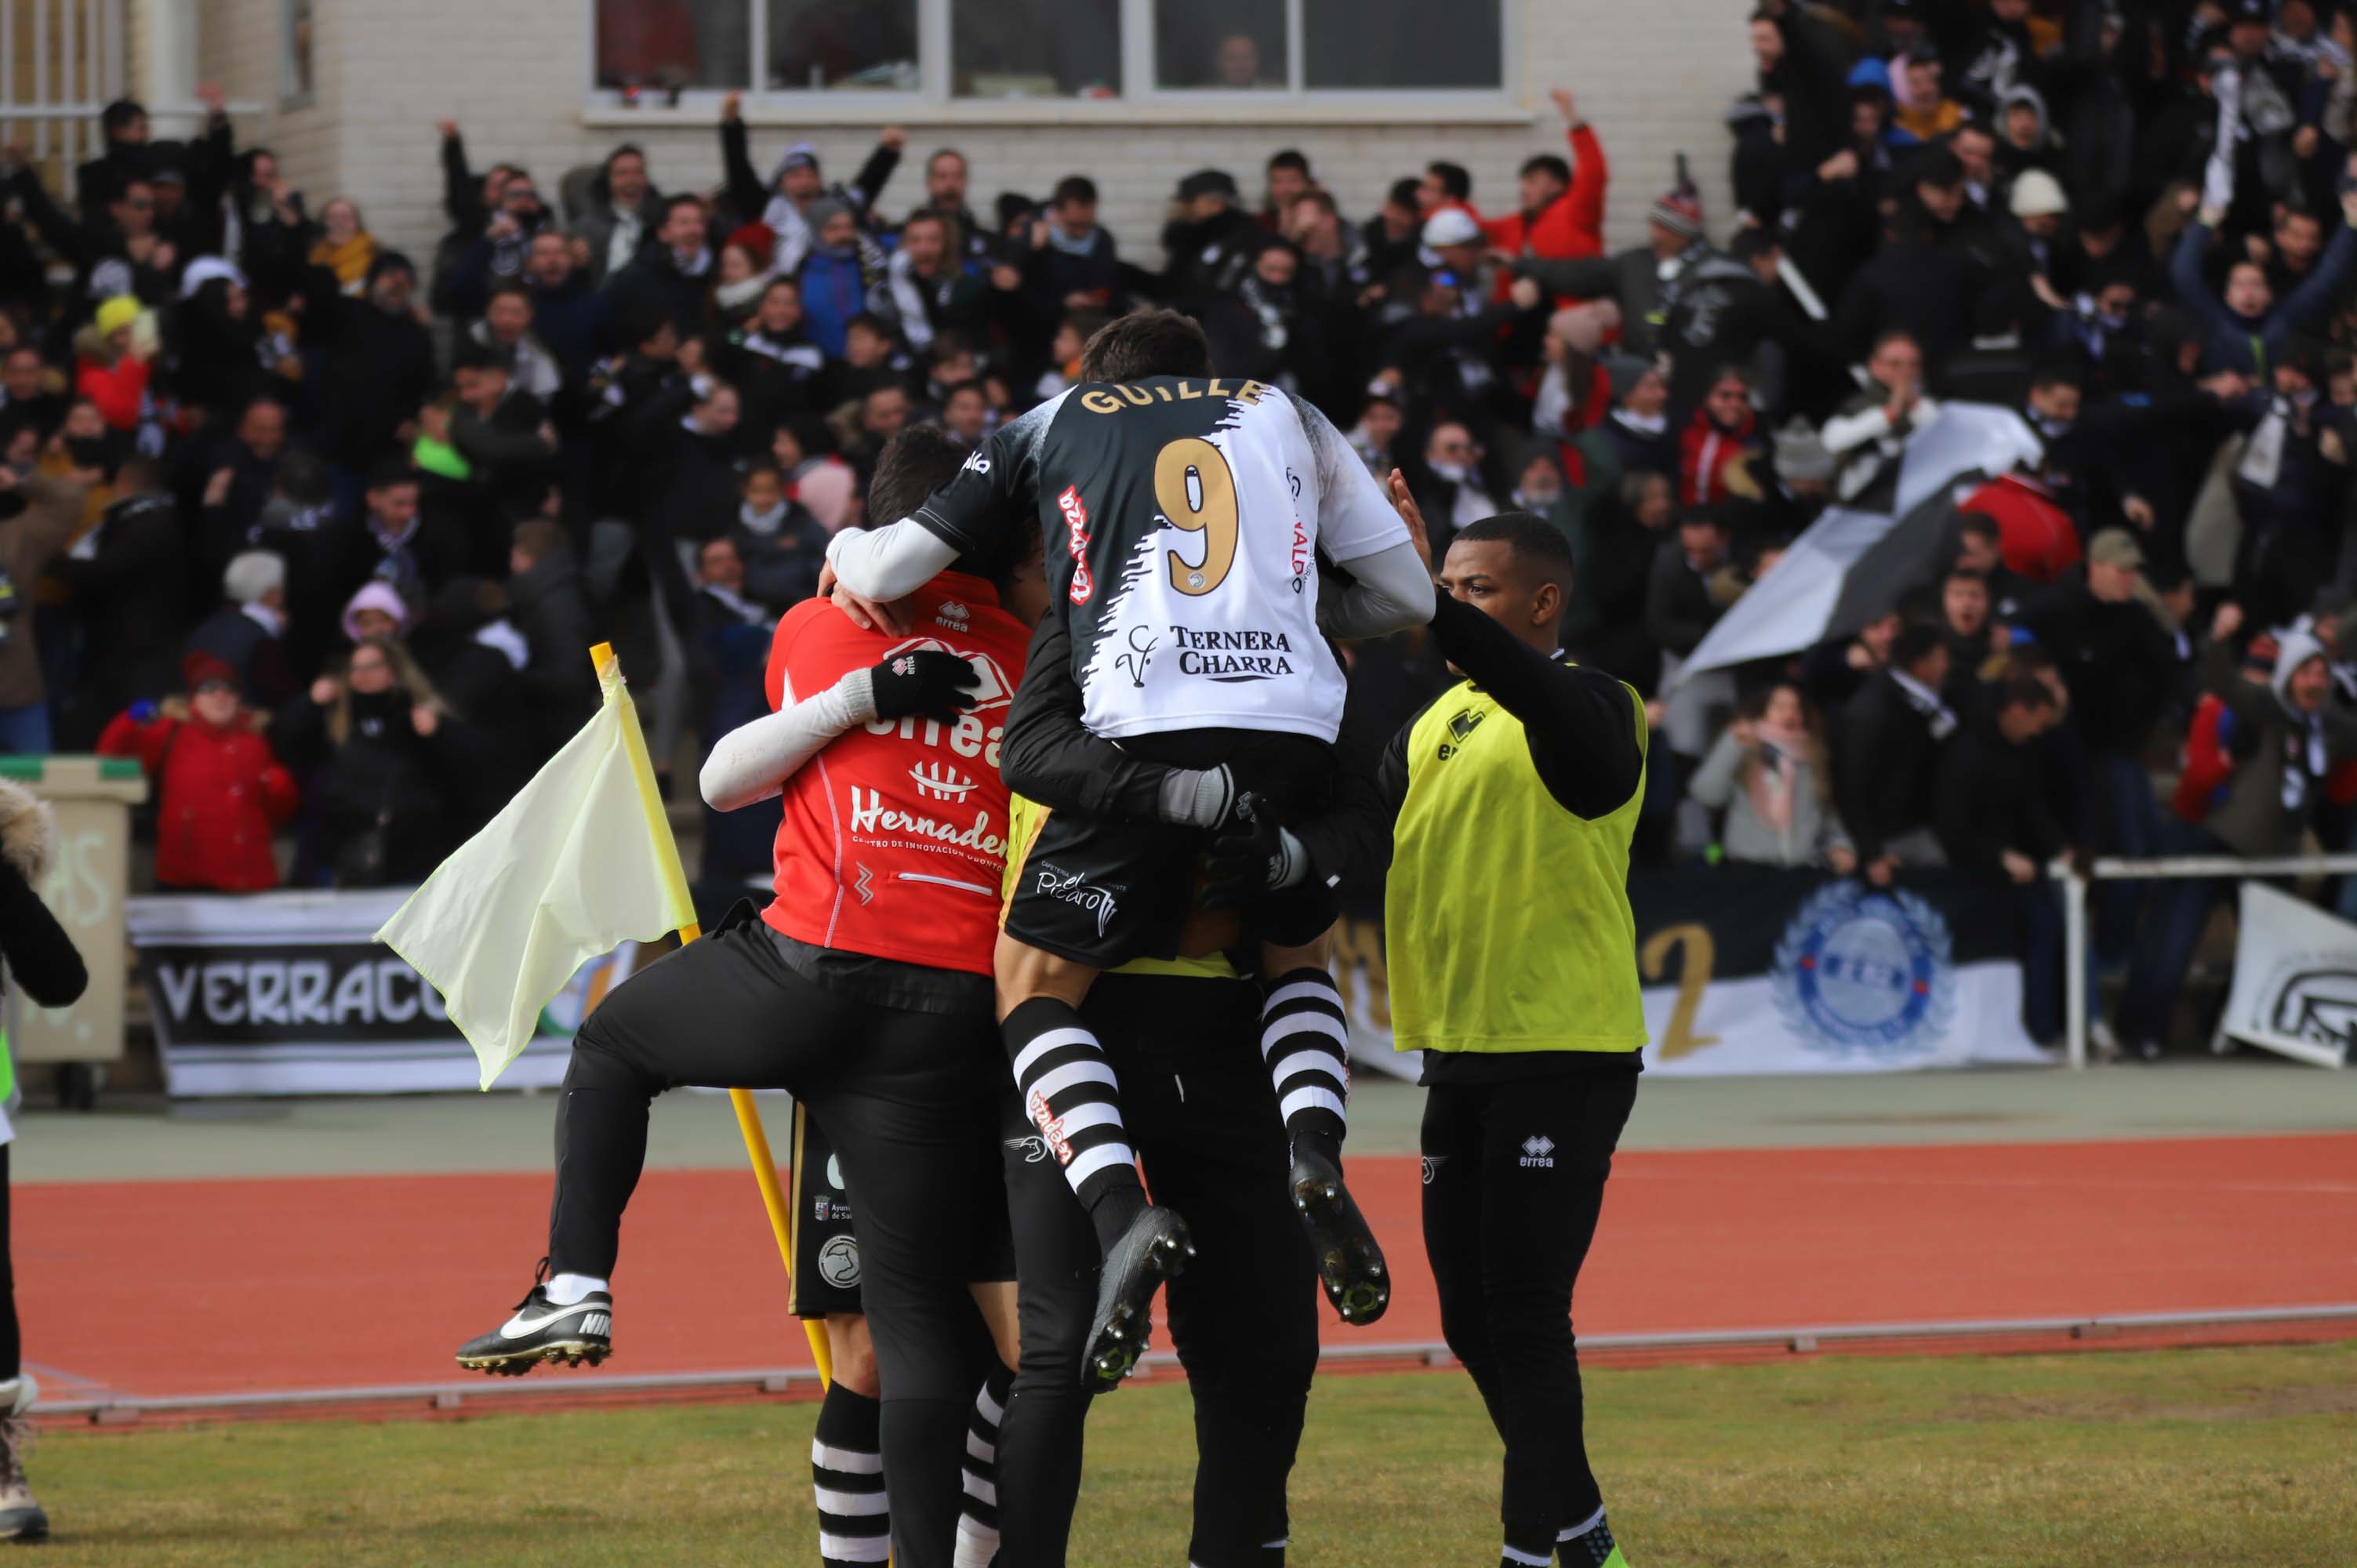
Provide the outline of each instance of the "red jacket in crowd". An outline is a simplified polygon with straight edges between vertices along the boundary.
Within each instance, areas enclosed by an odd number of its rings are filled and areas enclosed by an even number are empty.
[[[1729,469],[1744,456],[1760,449],[1757,416],[1748,412],[1740,426],[1730,432],[1715,424],[1706,407],[1697,409],[1692,423],[1682,435],[1678,497],[1683,504],[1698,506],[1716,505],[1727,499]]]
[[[2000,558],[2007,569],[2039,585],[2050,584],[2080,561],[2082,553],[2077,531],[2069,515],[2054,502],[2051,491],[2040,481],[2024,475],[2008,473],[1981,486],[1957,508],[1962,512],[1987,515],[1998,524]]]
[[[150,372],[149,363],[126,353],[111,365],[94,358],[83,357],[78,360],[75,381],[77,395],[91,400],[110,428],[126,432],[138,426]]]
[[[1518,211],[1507,217],[1481,220],[1491,245],[1517,255],[1553,260],[1586,259],[1604,254],[1602,231],[1609,169],[1600,143],[1588,126],[1582,123],[1568,133],[1573,175],[1569,188],[1532,220]]]
[[[192,717],[160,716],[143,723],[127,711],[110,722],[97,745],[100,754],[137,757],[157,793],[156,879],[165,887],[229,892],[264,891],[279,886],[279,875],[272,851],[272,830],[294,815],[298,799],[291,775],[276,759],[265,737],[252,726],[221,729]]]

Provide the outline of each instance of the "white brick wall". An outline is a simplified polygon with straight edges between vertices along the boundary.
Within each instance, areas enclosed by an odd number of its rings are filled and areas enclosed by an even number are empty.
[[[1616,247],[1641,239],[1643,209],[1670,182],[1674,152],[1688,152],[1715,234],[1723,235],[1730,210],[1720,110],[1750,79],[1744,7],[1723,0],[1506,0],[1519,6],[1519,93],[1537,112],[1529,124],[1159,124],[1120,127],[907,123],[910,156],[884,195],[887,212],[900,212],[922,199],[919,160],[935,145],[955,145],[970,156],[976,210],[1005,188],[1039,197],[1064,173],[1088,173],[1103,189],[1103,217],[1131,260],[1157,267],[1164,203],[1179,176],[1200,166],[1226,167],[1250,193],[1270,152],[1297,145],[1354,219],[1371,213],[1390,182],[1445,156],[1474,173],[1476,203],[1488,212],[1511,209],[1517,165],[1533,151],[1562,150],[1562,128],[1545,97],[1558,82],[1576,91],[1612,163],[1607,239]],[[443,229],[435,121],[458,118],[478,168],[505,158],[523,165],[551,199],[564,172],[626,139],[643,145],[663,188],[710,188],[720,179],[716,133],[709,127],[584,124],[589,0],[317,0],[316,102],[239,129],[242,142],[267,141],[316,210],[336,194],[357,199],[373,232],[425,263]],[[278,102],[279,0],[200,0],[199,69],[234,98]],[[873,126],[766,126],[755,124],[752,156],[763,170],[791,139],[812,139],[832,177],[847,177],[875,140]]]

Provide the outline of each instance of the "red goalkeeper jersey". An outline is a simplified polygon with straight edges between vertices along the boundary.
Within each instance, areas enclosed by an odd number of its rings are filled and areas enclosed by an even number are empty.
[[[1029,635],[980,578],[944,572],[911,596],[916,626],[904,639],[858,628],[829,602],[808,600],[787,614],[775,634],[767,671],[768,697],[780,710],[896,653],[919,649],[945,650],[969,660],[982,680],[974,708],[951,725],[914,717],[868,722],[834,740],[787,782],[775,852],[775,897],[763,917],[777,931],[815,945],[948,970],[990,974],[1008,827],[1008,792],[999,775],[999,754],[1006,710],[1022,672]]]

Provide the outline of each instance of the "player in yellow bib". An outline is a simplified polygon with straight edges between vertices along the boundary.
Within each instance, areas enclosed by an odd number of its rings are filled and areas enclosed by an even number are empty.
[[[1448,551],[1431,635],[1460,679],[1395,736],[1378,776],[1395,819],[1385,914],[1391,1002],[1397,1047],[1423,1051],[1424,1231],[1448,1345],[1474,1379],[1504,1444],[1501,1564],[1625,1568],[1584,1447],[1580,1380],[1570,1317],[1574,1284],[1595,1230],[1612,1153],[1634,1101],[1645,1036],[1626,881],[1631,839],[1642,794],[1648,727],[1638,694],[1613,676],[1564,660],[1557,644],[1573,563],[1564,535],[1537,517],[1508,513],[1459,530]],[[1420,529],[1404,486],[1394,479],[1394,500]]]

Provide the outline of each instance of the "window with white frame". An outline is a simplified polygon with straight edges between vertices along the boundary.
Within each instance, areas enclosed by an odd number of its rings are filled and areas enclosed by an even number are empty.
[[[594,87],[628,96],[737,90],[758,93],[857,92],[923,102],[1101,99],[1200,101],[1205,93],[1316,98],[1359,93],[1501,94],[1505,87],[1506,0],[595,0]]]

